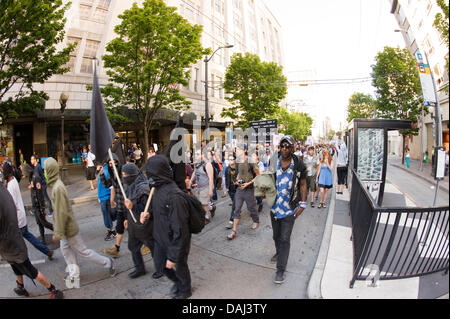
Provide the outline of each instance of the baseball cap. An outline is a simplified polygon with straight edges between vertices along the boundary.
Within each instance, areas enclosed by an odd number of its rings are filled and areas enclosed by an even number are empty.
[[[294,145],[295,143],[295,141],[293,137],[289,135],[286,135],[282,137],[280,141],[280,146],[283,142],[287,142],[291,145]]]

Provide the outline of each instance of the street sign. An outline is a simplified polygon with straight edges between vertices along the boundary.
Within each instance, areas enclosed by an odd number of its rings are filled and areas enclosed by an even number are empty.
[[[271,119],[267,120],[255,121],[250,122],[250,128],[254,129],[254,132],[252,134],[252,141],[256,143],[259,143],[258,139],[258,135],[263,134],[265,137],[265,144],[270,143],[268,144],[272,144],[271,133],[277,134],[277,129],[278,125],[277,123],[277,119]],[[264,140],[260,142],[264,143]]]
[[[436,103],[436,95],[434,91],[434,87],[433,80],[430,67],[426,60],[425,62],[422,55],[418,50],[416,54],[417,63],[416,63],[422,88],[423,95],[426,106],[430,102]]]

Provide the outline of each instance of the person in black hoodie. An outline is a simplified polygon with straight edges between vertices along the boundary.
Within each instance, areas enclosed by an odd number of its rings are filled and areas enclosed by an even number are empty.
[[[153,218],[149,218],[143,223],[140,222],[140,215],[144,210],[150,191],[148,180],[145,177],[134,163],[127,163],[122,168],[122,173],[125,186],[125,193],[127,197],[124,204],[127,209],[127,217],[125,223],[128,230],[128,247],[131,252],[135,270],[128,275],[133,279],[141,276],[146,273],[143,257],[141,251],[142,245],[149,247],[153,257],[154,253],[153,224]],[[163,275],[157,271],[151,276],[156,279]],[[132,219],[131,212],[134,216],[136,222]]]
[[[38,225],[41,237],[41,241],[46,245],[45,236],[45,227],[53,232],[53,225],[46,220],[45,205],[45,198],[43,182],[41,178],[36,169],[27,164],[23,164],[23,170],[25,174],[28,174],[30,184],[29,187],[31,191],[31,201],[37,225]]]
[[[189,214],[188,205],[181,191],[173,180],[173,174],[168,160],[165,156],[159,155],[149,158],[146,174],[153,182],[156,188],[153,198],[150,205],[150,213],[145,215],[144,220],[153,217],[154,228],[153,235],[155,239],[155,247],[154,260],[156,271],[162,271],[174,284],[171,290],[174,299],[187,299],[192,295],[190,271],[187,262],[190,249],[191,237],[191,233],[189,227]]]
[[[0,255],[10,264],[12,269],[16,276],[16,281],[17,285],[13,292],[20,296],[29,296],[28,292],[24,287],[23,274],[33,280],[35,279],[41,284],[49,290],[51,299],[62,299],[63,295],[62,291],[57,290],[54,285],[50,283],[46,277],[32,265],[29,259],[26,245],[18,225],[16,207],[12,197],[3,185],[0,183],[0,212]]]

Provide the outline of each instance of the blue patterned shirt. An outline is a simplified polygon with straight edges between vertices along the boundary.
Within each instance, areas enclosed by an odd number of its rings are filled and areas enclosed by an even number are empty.
[[[292,187],[293,181],[294,167],[294,163],[293,158],[289,167],[284,171],[281,167],[281,159],[278,159],[277,164],[276,185],[277,193],[275,202],[271,209],[272,213],[274,214],[277,219],[285,218],[295,213],[295,210],[291,210],[289,203],[290,199],[290,192]]]

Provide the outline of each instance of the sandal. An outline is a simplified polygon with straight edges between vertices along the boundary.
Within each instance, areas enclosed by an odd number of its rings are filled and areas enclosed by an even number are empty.
[[[318,207],[319,209],[323,207],[321,206],[324,204],[320,203],[319,203]]]
[[[237,236],[237,232],[233,230],[232,231],[227,237],[228,240],[232,240],[236,238]]]
[[[324,208],[326,208],[327,207],[325,203],[323,203],[322,206]]]

